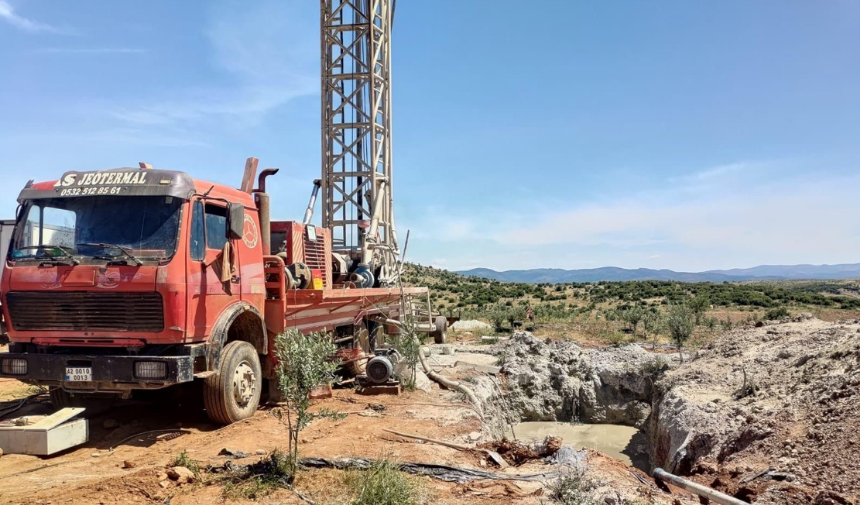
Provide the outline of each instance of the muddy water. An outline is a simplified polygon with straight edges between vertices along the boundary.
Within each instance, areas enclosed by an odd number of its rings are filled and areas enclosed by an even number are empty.
[[[618,459],[627,464],[648,471],[648,458],[645,452],[645,436],[637,429],[629,426],[606,424],[575,424],[559,422],[524,422],[516,425],[515,430],[516,437],[521,440],[532,441],[541,440],[550,435],[562,437],[565,445],[570,445],[577,448],[587,447]]]

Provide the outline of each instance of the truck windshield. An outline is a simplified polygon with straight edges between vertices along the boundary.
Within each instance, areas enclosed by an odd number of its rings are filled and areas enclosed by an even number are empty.
[[[10,258],[14,260],[31,259],[60,259],[74,257],[115,260],[137,263],[139,259],[168,259],[175,253],[182,200],[173,197],[157,196],[124,197],[116,196],[86,196],[82,197],[31,200],[26,204],[14,236]]]

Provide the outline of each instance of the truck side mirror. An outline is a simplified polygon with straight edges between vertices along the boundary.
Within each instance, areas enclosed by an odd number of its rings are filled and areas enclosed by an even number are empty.
[[[242,238],[244,225],[244,207],[242,204],[232,203],[228,203],[227,216],[228,221],[227,232],[228,238],[235,239]]]

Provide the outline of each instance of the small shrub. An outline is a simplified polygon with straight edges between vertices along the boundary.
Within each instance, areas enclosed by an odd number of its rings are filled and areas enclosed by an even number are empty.
[[[707,317],[709,318],[705,318],[705,325],[708,329],[712,331],[715,330],[717,325],[718,321],[715,317]]]
[[[560,476],[550,487],[550,497],[556,502],[562,505],[599,505],[600,502],[593,496],[591,492],[596,487],[595,483],[585,477],[581,472],[571,471]]]
[[[280,486],[277,483],[266,476],[255,475],[245,480],[234,482],[226,482],[223,493],[225,499],[238,500],[242,499],[255,501],[270,494]]]
[[[764,315],[764,320],[780,320],[788,318],[790,314],[786,307],[780,306],[781,307],[772,308],[767,310]]]
[[[347,486],[352,492],[353,496],[352,505],[413,505],[419,503],[421,491],[417,480],[399,470],[398,465],[391,461],[385,459],[374,462],[368,470],[355,470],[347,472],[345,479]]]
[[[295,462],[289,455],[276,450],[268,458],[248,467],[246,471],[237,475],[231,475],[224,488],[223,497],[234,500],[242,499],[255,500],[267,496],[280,487],[288,487],[294,474]]]
[[[604,341],[609,345],[618,346],[627,343],[629,339],[627,335],[616,330],[611,328],[604,328],[598,331],[598,338]]]
[[[342,420],[347,418],[348,416],[347,414],[324,407],[319,410],[315,415],[316,418],[327,418],[336,421]]]
[[[171,465],[173,467],[184,467],[193,472],[195,475],[199,473],[200,469],[199,462],[190,457],[184,449],[175,457]]]
[[[641,374],[642,375],[650,379],[652,383],[658,379],[669,369],[669,365],[664,357],[660,355],[656,355],[653,360],[648,360],[642,363]]]

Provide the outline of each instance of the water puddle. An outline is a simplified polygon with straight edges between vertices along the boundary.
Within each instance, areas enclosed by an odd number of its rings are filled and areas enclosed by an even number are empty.
[[[575,424],[559,422],[524,422],[516,425],[514,429],[517,438],[525,441],[535,441],[544,439],[548,435],[558,436],[562,438],[565,445],[570,445],[577,448],[586,447],[600,452],[617,459],[629,465],[648,471],[649,465],[648,457],[645,451],[646,440],[644,434],[634,427],[608,424]]]

